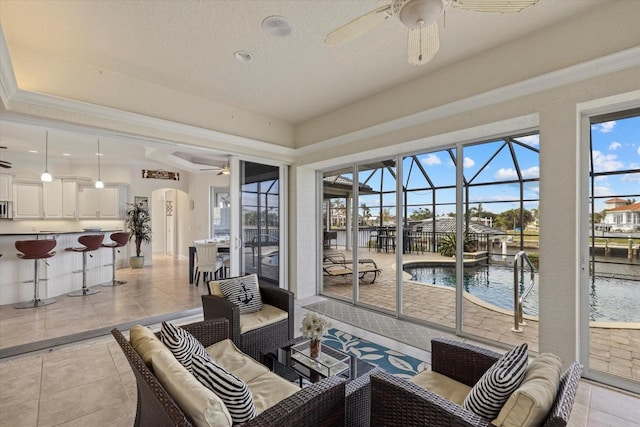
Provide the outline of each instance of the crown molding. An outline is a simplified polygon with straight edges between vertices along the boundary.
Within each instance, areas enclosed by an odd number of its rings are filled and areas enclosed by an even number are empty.
[[[275,156],[278,160],[289,163],[293,162],[295,157],[295,149],[274,144],[268,142],[203,128],[116,109],[80,101],[63,98],[50,95],[22,90],[18,87],[5,38],[0,25],[0,91],[0,97],[7,111],[12,112],[11,104],[19,103],[82,115],[101,120],[107,120],[135,126],[168,132],[179,135],[198,138],[231,146],[222,148],[233,154],[240,154],[233,151],[233,146],[241,146],[250,153],[265,152]],[[148,137],[138,137],[142,139],[167,143],[169,141]],[[213,149],[220,150],[220,146]],[[181,145],[193,145],[181,143]]]
[[[9,104],[10,100],[14,95],[17,89],[17,85],[8,49],[4,35],[2,25],[0,22],[0,97],[5,109],[9,110]]]

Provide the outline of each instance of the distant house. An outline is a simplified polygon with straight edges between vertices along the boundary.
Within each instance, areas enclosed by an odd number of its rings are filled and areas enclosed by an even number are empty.
[[[627,202],[622,199],[617,198],[613,199],[610,199],[605,202],[606,207],[606,214],[602,223],[612,232],[629,232],[640,231],[640,203],[626,204]]]

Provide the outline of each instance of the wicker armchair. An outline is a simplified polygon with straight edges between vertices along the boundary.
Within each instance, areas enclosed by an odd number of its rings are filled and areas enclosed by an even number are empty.
[[[344,424],[345,406],[345,380],[338,377],[331,377],[299,391],[278,403],[242,425],[246,427],[261,426],[283,427],[290,426],[317,426],[332,427]],[[136,378],[137,390],[137,406],[135,427],[147,426],[154,427],[192,426],[191,422],[163,387],[153,373],[118,329],[113,329],[112,334],[120,346],[128,361]],[[180,326],[188,331],[206,347],[224,339],[228,338],[228,322],[224,319],[217,319]]]
[[[240,314],[239,307],[222,297],[211,295],[202,295],[202,300],[204,319],[224,318],[229,321],[230,337],[239,349],[257,361],[261,360],[263,351],[279,347],[294,337],[294,298],[293,293],[273,285],[260,284],[259,286],[262,302],[278,308],[288,313],[288,318],[284,320],[250,331],[240,334]]]
[[[408,381],[394,377],[384,372],[377,372],[371,375],[371,425],[380,426],[491,426],[491,422],[432,392]],[[500,358],[501,354],[474,346],[451,340],[436,339],[432,341],[432,370],[472,387],[492,364]],[[543,424],[544,427],[561,427],[567,425],[583,367],[575,361],[561,376],[559,388],[552,408]]]

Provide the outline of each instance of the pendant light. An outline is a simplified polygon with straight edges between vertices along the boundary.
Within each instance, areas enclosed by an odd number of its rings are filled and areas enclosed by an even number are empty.
[[[48,129],[46,132],[46,144],[45,165],[45,169],[43,173],[41,175],[41,181],[44,182],[52,182],[52,176],[48,171]]]
[[[95,188],[99,189],[104,188],[104,184],[101,180],[100,158],[103,155],[100,151],[100,142],[98,138],[98,154],[97,152],[98,160],[98,179],[95,183]]]

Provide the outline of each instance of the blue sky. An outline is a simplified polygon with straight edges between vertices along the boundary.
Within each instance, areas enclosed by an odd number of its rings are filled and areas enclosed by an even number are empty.
[[[499,213],[511,209],[519,208],[519,185],[499,183],[517,178],[516,168],[507,146],[503,147],[481,172],[482,167],[505,143],[501,140],[489,142],[464,147],[464,173],[466,178],[474,183],[493,183],[493,185],[472,187],[470,191],[470,201],[472,206],[477,208],[480,202],[483,210]],[[624,119],[592,125],[592,135],[594,168],[596,172],[607,172],[640,169],[640,117]],[[604,200],[611,197],[622,196],[640,201],[640,171],[618,175],[603,176],[596,179],[595,195],[606,197],[596,201],[596,211],[604,209]],[[444,150],[417,155],[418,159],[436,186],[454,186],[456,170],[448,152]],[[539,178],[539,154],[534,150],[514,145],[517,161],[524,178]],[[403,182],[408,183],[409,189],[430,187],[415,166],[410,171],[410,158],[405,158]],[[438,215],[455,211],[455,189],[438,190],[437,202],[449,204],[438,208]],[[380,170],[366,183],[377,191],[382,177],[384,191],[394,191],[395,181],[389,172]],[[524,198],[537,200],[525,203],[525,209],[538,208],[539,182],[525,183]],[[433,195],[431,191],[419,191],[408,196],[408,205],[425,205],[430,209]],[[540,149],[539,135],[535,134],[515,139],[531,148]],[[361,195],[359,204],[365,203],[370,207],[378,205],[378,195]],[[383,204],[389,206],[395,205],[395,193],[384,195]],[[370,176],[371,170],[360,172],[358,180],[363,182]],[[409,207],[409,215],[416,208]],[[378,215],[377,210],[372,210],[372,215]],[[395,216],[395,208],[390,211]]]
[[[607,172],[640,169],[640,117],[631,118],[592,125],[592,144],[594,168],[595,172]],[[613,175],[597,177],[595,184],[594,193],[596,197],[600,196],[611,197],[622,195],[625,199],[634,198],[640,203],[640,172],[619,175]],[[604,199],[599,199],[596,203],[596,212],[604,209]]]

